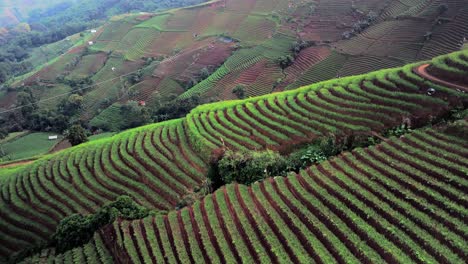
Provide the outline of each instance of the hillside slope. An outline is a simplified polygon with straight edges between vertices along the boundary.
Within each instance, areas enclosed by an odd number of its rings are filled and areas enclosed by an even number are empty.
[[[12,84],[14,88],[0,97],[0,107],[6,109],[14,107],[17,92],[30,87],[38,101],[53,96],[54,103],[38,106],[43,113],[57,111],[56,106],[71,94],[83,94],[83,103],[78,114],[74,118],[86,123],[96,118],[90,125],[96,128],[109,129],[112,119],[119,115],[113,110],[132,101],[144,102],[148,109],[152,109],[176,97],[183,98],[199,95],[204,102],[232,99],[237,99],[234,89],[242,89],[245,97],[257,96],[296,88],[325,80],[364,73],[384,68],[396,67],[422,59],[458,50],[468,32],[465,21],[467,9],[466,0],[443,0],[385,1],[369,0],[351,1],[333,0],[311,1],[266,1],[229,0],[225,1],[214,1],[194,7],[178,9],[155,14],[149,13],[124,15],[113,18],[82,45],[75,47],[54,61],[18,79]],[[83,89],[75,83],[89,77],[92,82]],[[279,62],[291,55],[295,59],[282,67]]]
[[[404,123],[414,127],[424,125],[446,115],[454,108],[467,103],[467,94],[454,88],[442,86],[424,79],[413,72],[418,64],[329,81],[294,90],[246,100],[203,105],[195,109],[185,118],[130,130],[111,138],[82,145],[42,159],[5,177],[0,178],[1,197],[0,202],[0,256],[5,257],[24,248],[48,239],[61,219],[73,213],[90,213],[119,195],[128,194],[141,204],[156,210],[172,210],[184,196],[190,194],[205,181],[208,161],[216,149],[227,147],[235,150],[248,149],[273,149],[287,154],[297,145],[313,141],[317,137],[335,135],[339,137],[350,136],[367,136],[380,133]],[[468,53],[466,51],[434,59],[434,68],[441,59],[446,60],[452,71],[467,71],[454,61],[458,58],[464,60]]]
[[[400,138],[392,138],[378,145],[364,149],[358,149],[321,163],[295,175],[271,178],[248,187],[237,184],[226,186],[190,207],[158,217],[152,217],[136,221],[116,221],[112,228],[102,232],[105,238],[112,241],[116,252],[127,252],[128,260],[120,258],[119,262],[144,263],[377,263],[464,263],[468,255],[466,246],[468,203],[466,197],[468,160],[467,156],[468,138],[433,129],[425,129],[413,132]],[[463,125],[466,133],[466,120]]]

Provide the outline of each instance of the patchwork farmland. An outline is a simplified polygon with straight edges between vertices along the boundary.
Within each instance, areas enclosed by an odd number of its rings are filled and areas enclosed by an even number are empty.
[[[18,79],[12,85],[15,89],[0,97],[0,106],[6,109],[13,107],[10,102],[16,98],[16,91],[25,85],[41,91],[53,85],[63,88],[64,83],[91,77],[93,85],[82,91],[85,95],[80,119],[87,122],[100,114],[105,108],[134,101],[145,101],[150,105],[176,97],[184,99],[197,95],[205,102],[219,101],[238,98],[233,92],[240,85],[246,98],[294,88],[339,77],[355,75],[386,68],[394,67],[458,50],[468,32],[464,18],[467,10],[463,0],[439,1],[416,0],[412,1],[390,1],[386,4],[376,0],[344,1],[329,0],[323,1],[301,1],[227,0],[209,2],[197,6],[153,13],[131,14],[116,16],[61,56]],[[125,78],[119,78],[135,72],[143,72],[143,76],[135,83],[128,83]],[[293,56],[293,61],[284,69],[277,63],[287,56]],[[305,47],[296,53],[291,50],[298,43],[307,43]],[[57,106],[64,98],[60,96],[49,104]],[[44,99],[49,92],[37,92],[39,100]],[[440,14],[440,5],[446,6],[446,11]]]
[[[384,140],[379,144],[346,152],[288,177],[270,178],[247,187],[239,184],[226,185],[192,205],[178,210],[180,200],[205,184],[211,155],[219,149],[246,150],[272,149],[286,154],[298,146],[329,135],[346,136],[374,136],[405,123],[413,127],[421,127],[445,116],[461,104],[467,104],[467,95],[456,86],[466,87],[466,81],[453,75],[467,72],[463,65],[467,55],[466,51],[434,58],[429,65],[421,63],[318,83],[289,91],[242,100],[203,105],[193,110],[187,117],[130,130],[107,139],[94,141],[44,158],[1,178],[0,221],[0,254],[5,258],[34,244],[47,241],[62,218],[75,213],[89,214],[123,194],[129,195],[139,204],[162,213],[133,221],[120,219],[97,232],[89,242],[64,253],[56,255],[52,249],[44,249],[40,254],[25,258],[25,262],[47,258],[51,261],[85,263],[121,261],[134,263],[185,262],[315,262],[463,263],[468,254],[464,245],[466,238],[466,168],[466,119],[438,127],[417,129],[409,134]],[[425,65],[428,71],[420,72],[420,67]]]

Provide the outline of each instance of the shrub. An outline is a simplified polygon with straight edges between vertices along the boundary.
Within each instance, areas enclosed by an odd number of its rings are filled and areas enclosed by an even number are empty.
[[[74,125],[67,131],[66,132],[66,137],[70,142],[73,146],[75,146],[88,141],[87,134],[86,130],[80,125]]]
[[[149,210],[137,204],[128,196],[119,196],[117,200],[106,205],[93,214],[85,216],[78,214],[71,215],[63,219],[59,224],[52,238],[52,245],[56,246],[57,253],[61,253],[87,243],[98,229],[113,222],[118,217],[130,220],[139,219],[143,218],[149,215]]]
[[[271,176],[280,176],[285,175],[287,164],[287,160],[277,152],[269,150],[260,152],[254,151],[242,151],[236,152],[229,150],[227,150],[217,164],[219,176],[225,184],[235,182],[248,185]]]
[[[236,95],[239,99],[244,99],[245,97],[245,87],[242,85],[237,85],[232,91],[232,93]]]

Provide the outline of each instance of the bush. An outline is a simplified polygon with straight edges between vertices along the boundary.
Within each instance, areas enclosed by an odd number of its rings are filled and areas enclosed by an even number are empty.
[[[248,185],[254,182],[273,176],[280,176],[285,175],[287,166],[288,168],[286,159],[277,152],[269,150],[260,152],[254,151],[245,151],[235,152],[228,149],[218,163],[218,172],[224,184],[235,182]]]
[[[87,243],[98,229],[113,222],[118,217],[130,220],[139,219],[149,216],[149,210],[137,204],[128,196],[119,196],[117,200],[106,205],[93,214],[85,216],[78,214],[74,214],[63,219],[59,224],[52,238],[52,245],[56,247],[57,253],[61,253]]]
[[[242,85],[237,85],[232,91],[232,93],[236,95],[239,99],[244,99],[245,97],[245,87]]]
[[[66,132],[66,137],[72,145],[73,146],[75,146],[83,143],[88,141],[87,134],[87,132],[81,125],[77,124],[78,125],[74,125],[67,131]]]

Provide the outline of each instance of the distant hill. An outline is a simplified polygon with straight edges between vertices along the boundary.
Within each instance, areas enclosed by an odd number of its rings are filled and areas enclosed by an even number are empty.
[[[21,22],[25,22],[28,18],[30,14],[33,10],[42,9],[46,9],[57,4],[65,2],[64,0],[50,0],[46,1],[24,0],[0,0],[0,27],[12,26]]]

